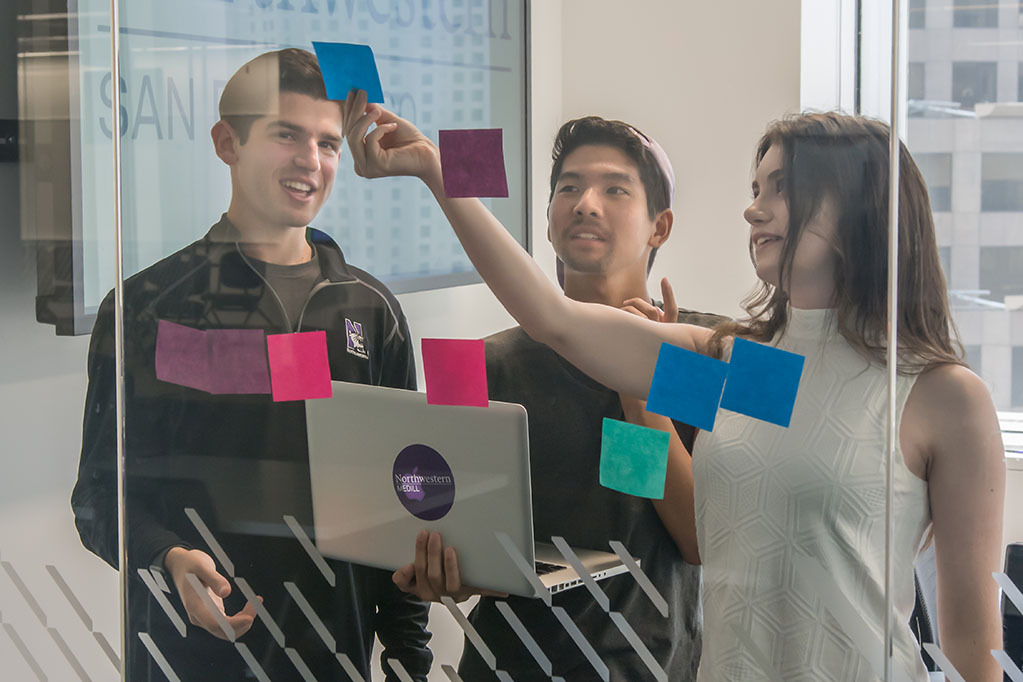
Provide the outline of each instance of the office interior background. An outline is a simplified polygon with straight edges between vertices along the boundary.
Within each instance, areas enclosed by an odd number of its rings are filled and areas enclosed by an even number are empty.
[[[659,140],[673,161],[677,179],[674,234],[655,262],[650,282],[669,277],[683,307],[739,316],[739,302],[755,283],[746,250],[748,230],[741,214],[749,202],[753,147],[769,121],[806,109],[843,109],[888,118],[891,3],[879,0],[804,0],[704,2],[584,0],[535,0],[526,7],[514,0],[436,0],[455,16],[487,16],[498,40],[509,15],[527,17],[504,58],[523,62],[521,108],[507,119],[529,121],[518,139],[517,194],[491,203],[552,278],[555,260],[545,233],[551,142],[562,121],[591,113],[632,122]],[[79,120],[58,114],[47,88],[102,104],[102,68],[88,76],[94,92],[79,91],[77,82],[50,80],[80,51],[109,49],[109,17],[75,16],[82,7],[102,12],[108,3],[9,0],[0,7],[0,195],[3,212],[0,249],[0,429],[3,436],[0,514],[0,660],[11,679],[118,679],[104,642],[116,649],[120,640],[117,573],[80,545],[68,500],[78,472],[89,318],[60,308],[77,304],[42,283],[72,255],[51,247],[65,235],[43,228],[74,223],[75,202],[112,205],[112,144],[106,136],[78,146],[80,174],[70,195],[52,190],[75,144]],[[972,367],[989,387],[1004,427],[1008,471],[1003,545],[1023,541],[1023,329],[1023,0],[907,0],[901,32],[901,108],[905,139],[927,179],[953,311]],[[400,186],[356,187],[349,167],[334,191],[343,203],[387,207],[374,214],[332,208],[318,218],[355,263],[394,281],[417,347],[423,337],[480,338],[515,324],[474,275],[467,259],[420,195],[391,208]],[[176,83],[176,101],[155,74],[149,94],[138,79],[125,85],[129,132],[122,136],[125,202],[156,186],[160,200],[130,207],[137,218],[193,201],[190,181],[226,184],[226,172],[207,154],[210,179],[160,176],[163,149],[154,142],[186,130],[183,82]],[[426,130],[470,125],[475,101],[485,122],[500,118],[489,83],[453,80],[454,103],[392,100]],[[229,11],[246,14],[261,41],[286,32],[281,44],[295,44],[311,16],[292,9],[302,3],[234,0]],[[211,221],[203,213],[176,235],[168,224],[156,239],[130,230],[123,234],[137,261],[127,263],[126,276],[197,237]],[[456,664],[462,647],[461,631],[442,607],[430,616],[437,663]],[[160,50],[124,50],[122,60],[156,69],[161,61],[210,46],[166,37]],[[354,15],[389,14],[381,29],[398,35],[406,3],[357,0]],[[450,38],[470,63],[475,50],[499,51],[470,20]],[[224,22],[225,2],[188,0],[214,30]],[[159,0],[122,1],[124,20],[159,14]],[[106,24],[108,33],[55,35],[51,26]],[[205,145],[212,108],[192,115],[196,144]],[[216,58],[233,69],[260,50],[224,50]],[[115,225],[100,219],[94,239],[112,245]],[[382,68],[386,88],[404,92],[408,84],[388,84],[388,73],[402,77],[400,61]],[[467,120],[449,119],[464,97]],[[112,268],[108,255],[96,261]]]

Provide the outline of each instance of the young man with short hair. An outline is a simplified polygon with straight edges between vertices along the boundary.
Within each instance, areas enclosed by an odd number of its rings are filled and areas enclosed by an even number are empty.
[[[610,600],[610,609],[622,614],[672,681],[695,680],[701,645],[700,580],[699,562],[693,519],[692,476],[688,452],[676,446],[671,453],[664,499],[653,501],[623,494],[599,485],[602,419],[625,419],[671,430],[671,421],[645,412],[641,401],[627,400],[591,379],[517,327],[486,338],[488,388],[491,399],[523,404],[529,415],[530,462],[535,536],[541,542],[560,535],[573,547],[608,551],[608,541],[617,540],[636,558],[670,608],[665,618],[631,575],[623,574],[598,583]],[[654,141],[626,123],[589,117],[566,122],[558,132],[553,151],[548,236],[558,257],[565,295],[577,300],[620,307],[631,299],[645,300],[644,313],[655,312],[647,288],[648,273],[657,249],[669,238],[673,224],[674,174],[665,153]],[[642,658],[586,588],[577,588],[554,595],[554,606],[563,607],[610,670],[612,681],[655,680]],[[553,674],[570,682],[599,680],[593,667],[554,614],[541,600],[511,597],[506,600],[553,665]],[[518,682],[550,680],[497,608],[498,597],[484,596],[469,617],[496,657],[497,666]],[[441,537],[420,535],[417,544],[417,563],[395,573],[395,581],[403,588],[431,600],[447,594],[464,599],[472,590],[430,579],[430,569],[440,576],[443,562],[458,558],[450,547],[442,558]],[[458,673],[466,680],[484,682],[498,679],[467,640]],[[712,326],[724,318],[685,310],[666,313],[681,322]],[[676,423],[683,446],[691,450],[694,429]]]
[[[219,120],[211,131],[216,154],[231,170],[232,197],[227,211],[203,238],[128,279],[124,285],[126,521],[129,578],[128,675],[133,682],[167,677],[150,642],[181,681],[268,679],[350,680],[335,653],[345,654],[367,680],[374,635],[382,641],[385,659],[397,659],[415,680],[424,681],[431,665],[426,605],[396,590],[386,572],[331,560],[323,573],[298,538],[311,532],[312,516],[304,402],[275,402],[268,393],[215,395],[157,379],[158,330],[168,322],[199,330],[260,330],[269,334],[324,331],[331,379],[415,390],[416,373],[407,322],[395,298],[374,277],[346,263],[339,247],[325,234],[308,226],[332,192],[343,135],[340,103],[328,100],[315,56],[303,50],[287,49],[261,55],[243,66],[224,87]],[[112,295],[105,297],[92,336],[80,471],[71,502],[83,544],[112,565],[118,566],[115,437],[114,315]],[[171,602],[185,629],[181,633],[155,597],[162,574],[167,573]],[[384,663],[388,681],[401,679]]]

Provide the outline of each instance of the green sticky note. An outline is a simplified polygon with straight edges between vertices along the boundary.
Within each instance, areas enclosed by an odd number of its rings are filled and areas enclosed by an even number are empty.
[[[663,499],[664,493],[670,436],[667,432],[612,419],[603,419],[599,481],[602,486],[631,495],[653,499]]]

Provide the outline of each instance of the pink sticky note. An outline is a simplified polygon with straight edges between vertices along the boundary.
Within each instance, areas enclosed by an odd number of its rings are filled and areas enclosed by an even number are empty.
[[[201,390],[208,390],[209,380],[208,354],[205,332],[164,320],[159,320],[156,347],[155,367],[157,378],[162,381]]]
[[[324,331],[285,334],[267,335],[267,346],[273,401],[281,401],[328,398],[332,396],[332,388],[326,342],[326,335]]]
[[[427,390],[428,404],[473,406],[488,407],[488,397],[484,340],[450,339],[424,339],[422,341],[422,351]]]
[[[441,130],[438,135],[444,186],[446,197],[509,197],[503,153],[503,133],[501,129],[471,129],[467,130]]]
[[[206,331],[209,369],[208,392],[215,394],[267,394],[272,393],[268,366],[265,333],[260,329],[214,329]]]

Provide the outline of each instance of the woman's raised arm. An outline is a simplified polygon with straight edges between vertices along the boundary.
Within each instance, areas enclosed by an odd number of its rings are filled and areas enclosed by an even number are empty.
[[[417,176],[430,188],[473,264],[500,302],[532,338],[548,345],[587,374],[612,389],[638,398],[646,397],[662,341],[693,350],[704,350],[711,331],[697,326],[659,324],[604,305],[577,302],[565,297],[485,206],[477,199],[445,197],[439,153],[436,146],[409,122],[374,104],[367,105],[363,91],[350,95],[344,106],[344,126],[357,174],[366,178],[404,175]]]

